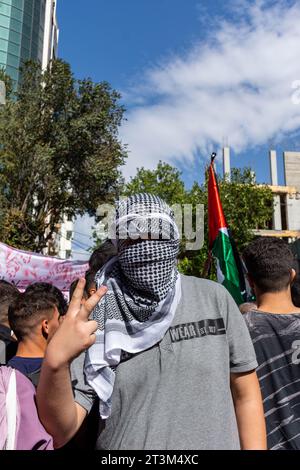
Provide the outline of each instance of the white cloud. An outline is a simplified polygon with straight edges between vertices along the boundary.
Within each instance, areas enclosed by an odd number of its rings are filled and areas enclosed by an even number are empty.
[[[144,166],[154,168],[160,159],[173,163],[178,159],[184,164],[190,163],[198,155],[206,156],[212,146],[219,147],[225,137],[232,148],[239,152],[251,146],[259,145],[300,128],[300,106],[292,103],[292,82],[300,78],[300,62],[299,58],[300,40],[300,0],[289,6],[286,2],[275,2],[258,1],[250,2],[239,2],[240,9],[235,11],[234,21],[219,20],[217,24],[218,29],[207,36],[205,42],[199,43],[184,57],[173,57],[160,65],[147,71],[134,89],[127,91],[127,99],[135,104],[127,114],[127,120],[122,129],[122,141],[128,144],[130,153],[124,172],[126,177],[134,175],[137,167]],[[240,6],[244,6],[242,15]]]

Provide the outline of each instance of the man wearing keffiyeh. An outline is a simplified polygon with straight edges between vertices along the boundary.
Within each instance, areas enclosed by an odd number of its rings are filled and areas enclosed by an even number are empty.
[[[176,266],[179,244],[179,234],[174,219],[174,215],[166,203],[159,198],[149,194],[138,194],[120,202],[117,209],[114,227],[117,236],[115,242],[119,254],[108,262],[97,274],[96,278],[98,286],[104,285],[108,287],[107,293],[95,308],[92,317],[98,324],[95,343],[86,353],[85,370],[87,381],[96,391],[100,399],[100,412],[102,419],[110,416],[111,398],[115,376],[114,368],[120,362],[122,351],[135,354],[150,348],[161,340],[170,326],[181,296],[180,279]]]
[[[184,276],[178,273],[176,263],[179,246],[179,235],[172,210],[159,197],[148,194],[137,194],[119,202],[111,238],[117,249],[117,255],[106,263],[96,276],[98,291],[85,302],[80,303],[85,280],[79,282],[64,321],[49,345],[43,365],[37,392],[37,402],[40,418],[47,430],[54,438],[55,448],[64,445],[76,432],[98,397],[100,404],[100,425],[96,449],[160,449],[167,450],[186,449],[264,449],[266,440],[261,396],[255,370],[257,365],[251,340],[241,315],[229,293],[219,284],[199,278]]]

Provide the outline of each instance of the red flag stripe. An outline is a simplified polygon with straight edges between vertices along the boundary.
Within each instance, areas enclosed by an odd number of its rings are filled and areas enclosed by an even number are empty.
[[[216,239],[221,228],[227,228],[227,224],[223,210],[220,198],[213,162],[211,162],[209,169],[208,194],[208,213],[209,235],[209,248],[211,249],[215,240]]]

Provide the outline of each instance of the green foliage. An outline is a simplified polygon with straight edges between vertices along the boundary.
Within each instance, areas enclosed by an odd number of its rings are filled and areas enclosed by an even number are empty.
[[[11,77],[6,74],[4,69],[0,67],[0,81],[2,81],[5,83],[6,91],[6,98],[8,99],[12,97],[13,89],[13,83]]]
[[[75,80],[68,64],[60,60],[54,60],[44,73],[39,64],[30,61],[26,63],[22,72],[22,82],[14,100],[8,99],[6,106],[0,110],[0,195],[0,240],[16,247],[41,251],[57,230],[64,214],[72,216],[87,213],[94,215],[99,204],[113,201],[119,189],[120,174],[119,169],[126,157],[126,151],[118,138],[118,129],[122,121],[124,109],[119,104],[120,95],[110,87],[108,83],[93,83],[90,79],[82,80]]]
[[[148,170],[142,167],[143,168],[138,169],[136,176],[131,178],[131,181],[125,186],[124,195],[131,195],[137,193],[152,193],[158,195],[168,203],[168,204],[183,203],[186,197],[186,193],[183,181],[181,179],[181,175],[180,171],[168,164],[160,161],[155,170]]]
[[[225,215],[233,236],[237,244],[238,249],[242,251],[247,244],[254,238],[250,229],[268,229],[268,221],[272,220],[273,208],[273,201],[272,192],[270,188],[266,186],[257,186],[251,170],[247,168],[242,171],[238,169],[233,169],[231,177],[231,182],[229,183],[224,180],[220,180],[219,189]]]
[[[205,271],[208,252],[208,224],[207,201],[207,179],[202,186],[195,182],[191,189],[187,191],[181,178],[181,173],[175,168],[168,164],[160,162],[155,170],[151,171],[143,168],[137,170],[137,173],[125,187],[124,195],[130,195],[139,192],[151,192],[165,199],[171,205],[176,204],[192,204],[194,208],[199,204],[203,204],[205,209],[204,227],[205,233],[204,245],[201,250],[189,251],[185,250],[185,239],[182,240],[178,266],[181,272],[188,275],[201,276]],[[227,182],[225,178],[219,180],[220,193],[225,215],[239,250],[243,249],[253,237],[252,229],[265,228],[272,217],[273,209],[273,198],[271,190],[265,186],[256,186],[253,175],[249,167],[242,170],[234,168],[231,173],[231,183]],[[215,279],[215,272],[213,268],[209,276]]]

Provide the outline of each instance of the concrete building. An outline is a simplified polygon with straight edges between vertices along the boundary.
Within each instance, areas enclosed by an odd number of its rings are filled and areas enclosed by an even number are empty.
[[[272,190],[273,194],[274,205],[273,218],[268,229],[259,229],[254,231],[255,235],[271,236],[275,236],[288,239],[290,242],[300,238],[300,152],[283,152],[285,181],[286,185],[278,185],[277,155],[275,150],[270,150],[269,154],[270,164],[270,184],[267,186]],[[230,174],[230,151],[228,147],[223,150],[223,160],[224,174]]]
[[[58,256],[61,258],[67,259],[71,258],[72,254],[72,242],[74,234],[74,224],[72,219],[65,216],[62,224],[59,231],[56,239],[57,241],[57,246]]]
[[[58,43],[59,35],[59,31],[56,14],[57,0],[46,0],[45,13],[44,39],[43,49],[42,66],[44,70],[50,61],[57,57]]]
[[[56,0],[0,0],[0,65],[12,79],[15,89],[20,79],[20,68],[23,62],[29,59],[40,61],[44,69],[46,68],[50,60],[56,57],[58,41],[58,27],[56,17]]]

